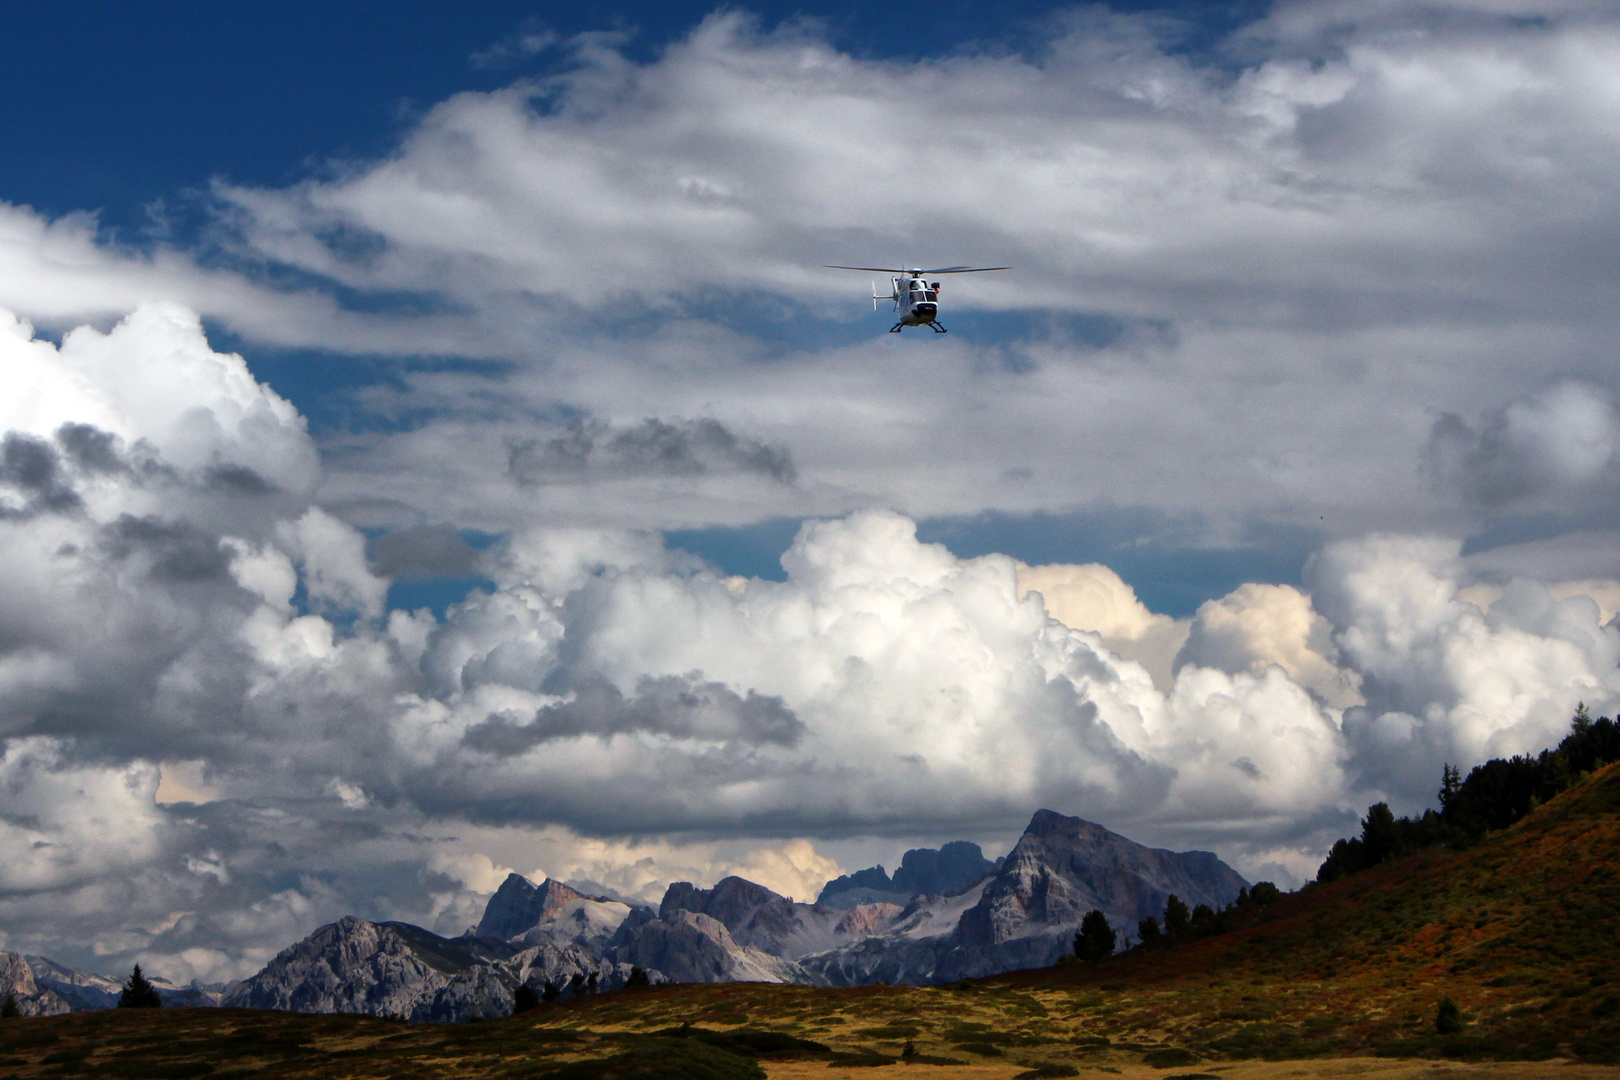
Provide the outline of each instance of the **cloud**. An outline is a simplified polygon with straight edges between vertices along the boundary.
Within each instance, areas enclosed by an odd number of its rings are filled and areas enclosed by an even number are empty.
[[[140,763],[117,767],[74,764],[56,739],[8,739],[0,756],[0,792],[5,810],[0,819],[0,895],[62,889],[145,863],[161,849],[166,822],[153,803],[158,771]]]
[[[18,503],[0,508],[0,516],[19,517],[42,513],[65,513],[80,509],[81,499],[63,479],[56,450],[44,440],[9,431],[0,445],[0,484],[11,488],[21,497]]]
[[[372,618],[380,616],[386,598],[388,583],[371,572],[366,559],[364,538],[353,528],[317,507],[311,507],[295,521],[278,525],[277,537],[288,554],[298,561],[310,600],[316,607],[338,611],[355,611]]]
[[[1439,480],[1456,486],[1466,499],[1486,507],[1563,505],[1570,495],[1607,499],[1620,483],[1616,457],[1620,444],[1620,422],[1609,394],[1589,384],[1565,381],[1487,413],[1476,429],[1454,413],[1443,414],[1434,423],[1427,450],[1428,466]]]
[[[679,738],[792,746],[801,739],[806,727],[780,700],[750,690],[745,698],[719,684],[666,676],[645,678],[639,681],[634,698],[628,698],[609,682],[593,678],[581,679],[566,702],[544,706],[526,724],[516,725],[503,717],[493,716],[467,731],[462,742],[472,749],[505,756],[524,753],[547,741],[592,735],[607,741],[620,734],[643,732]]]
[[[1018,566],[1018,586],[1021,597],[1031,592],[1038,593],[1049,616],[1074,629],[1096,632],[1110,650],[1147,668],[1159,689],[1167,689],[1172,681],[1172,663],[1188,633],[1187,624],[1151,612],[1136,596],[1133,590],[1111,569],[1100,564],[1074,565],[1051,564],[1037,567]]]
[[[457,577],[471,575],[479,568],[479,554],[451,525],[431,525],[397,529],[367,542],[367,554],[370,567],[379,577],[423,577],[442,576]]]
[[[512,449],[510,471],[521,484],[574,483],[639,475],[664,476],[698,475],[715,468],[757,473],[788,485],[796,478],[791,456],[784,447],[739,437],[719,422],[708,418],[673,423],[650,417],[639,424],[616,430],[599,421],[574,420],[563,434],[546,440],[530,439]]]
[[[1557,600],[1544,584],[1522,579],[1511,582],[1487,611],[1459,596],[1459,544],[1441,539],[1379,537],[1327,546],[1312,567],[1314,604],[1334,626],[1333,638],[1345,665],[1359,674],[1366,704],[1346,710],[1343,728],[1361,782],[1417,799],[1438,761],[1473,763],[1489,757],[1534,751],[1558,741],[1577,702],[1585,700],[1600,710],[1613,708],[1620,689],[1620,629],[1601,623],[1598,603],[1580,594]]]
[[[1257,675],[1276,664],[1292,679],[1332,705],[1342,707],[1361,703],[1353,673],[1339,669],[1329,623],[1313,609],[1310,597],[1293,587],[1250,583],[1217,600],[1208,601],[1199,608],[1177,660],[1177,665],[1192,664],[1237,674],[1244,671]]]

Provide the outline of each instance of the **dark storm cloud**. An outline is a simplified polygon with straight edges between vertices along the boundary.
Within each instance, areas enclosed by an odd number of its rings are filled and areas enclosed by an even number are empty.
[[[83,472],[90,474],[112,474],[124,471],[129,467],[121,454],[120,441],[116,435],[89,424],[69,422],[61,425],[55,432],[55,439],[70,462]]]
[[[597,677],[581,680],[573,700],[541,709],[529,723],[519,725],[496,715],[469,729],[462,742],[474,749],[501,756],[519,755],[546,741],[592,735],[605,738],[620,733],[643,732],[677,737],[795,746],[805,732],[805,725],[780,697],[750,691],[744,697],[718,683],[667,676],[640,680],[634,697],[628,698],[613,685]]]
[[[151,516],[136,516],[125,513],[100,531],[103,550],[116,559],[125,560],[140,556],[147,560],[152,578],[178,583],[192,583],[228,579],[231,557],[217,536],[209,535],[187,521],[170,522]]]
[[[1453,412],[1442,413],[1433,423],[1424,454],[1425,468],[1436,482],[1454,487],[1468,503],[1491,509],[1530,504],[1557,504],[1583,492],[1589,494],[1613,489],[1617,484],[1616,453],[1620,432],[1611,398],[1604,390],[1583,382],[1565,381],[1487,412],[1475,426]]]
[[[509,466],[511,474],[522,484],[570,483],[587,480],[648,476],[697,476],[716,471],[736,471],[761,475],[787,485],[796,480],[796,469],[787,447],[740,436],[713,418],[673,421],[649,418],[634,426],[617,428],[598,420],[576,420],[562,435],[546,440],[528,440],[512,450]]]
[[[276,485],[251,468],[234,464],[218,464],[209,467],[204,474],[204,483],[209,489],[242,496],[257,497],[274,494],[279,490]]]
[[[80,509],[82,501],[66,480],[57,451],[46,440],[16,432],[8,432],[0,444],[0,488],[8,487],[16,491],[20,497],[19,504],[0,503],[0,518],[16,518],[29,517],[44,513],[67,513]]]
[[[476,573],[479,563],[479,554],[452,525],[442,524],[396,530],[368,541],[367,556],[373,573],[386,577],[463,577]]]

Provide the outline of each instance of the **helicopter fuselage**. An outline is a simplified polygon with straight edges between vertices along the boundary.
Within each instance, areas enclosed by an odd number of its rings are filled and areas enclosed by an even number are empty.
[[[891,279],[894,289],[894,298],[901,315],[899,323],[904,326],[921,326],[937,322],[939,307],[938,301],[939,282],[930,283],[924,279],[912,277],[895,277]]]

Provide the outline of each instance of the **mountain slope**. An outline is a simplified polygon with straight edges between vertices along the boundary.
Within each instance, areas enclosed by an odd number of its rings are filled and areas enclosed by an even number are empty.
[[[1018,984],[1130,989],[1133,1003],[1112,1018],[1119,1031],[1150,1032],[1216,1052],[1253,1053],[1264,1044],[1284,1055],[1315,1047],[1514,1056],[1566,1053],[1620,1061],[1620,940],[1614,931],[1620,904],[1620,765],[1612,765],[1467,852],[1433,849],[1283,898],[1243,929],[1166,949],[1120,957],[1111,962],[1010,976]],[[1467,1021],[1462,1032],[1444,1036],[1436,1031],[1437,1006],[1447,996],[1458,1002]]]

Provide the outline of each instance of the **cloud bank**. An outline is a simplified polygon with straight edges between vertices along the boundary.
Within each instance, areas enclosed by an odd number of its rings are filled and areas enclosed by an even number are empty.
[[[886,510],[806,522],[783,560],[784,582],[727,577],[645,533],[565,527],[514,532],[479,560],[492,583],[445,613],[385,611],[381,564],[419,565],[411,552],[368,561],[364,536],[312,503],[319,469],[301,418],[232,356],[213,352],[188,310],[145,306],[107,333],[77,329],[55,347],[13,320],[0,344],[19,391],[7,420],[0,526],[0,713],[6,724],[0,901],[13,946],[106,917],[113,896],[142,896],[124,915],[147,924],[88,933],[97,952],[144,955],[203,974],[240,973],[312,920],[331,916],[372,886],[371,914],[406,915],[459,931],[496,866],[478,838],[528,835],[554,862],[634,893],[670,869],[748,868],[804,896],[831,860],[802,838],[1008,836],[1036,806],[1056,806],[1161,842],[1210,844],[1247,867],[1301,875],[1355,810],[1378,797],[1412,808],[1427,803],[1442,763],[1531,750],[1557,738],[1579,699],[1602,711],[1620,703],[1620,631],[1587,593],[1614,596],[1615,583],[1573,592],[1523,578],[1479,591],[1452,540],[1384,535],[1331,543],[1312,560],[1309,589],[1247,585],[1179,622],[1148,611],[1113,572],[1098,566],[1025,566],[1001,554],[965,559],[917,539],[914,521]],[[180,785],[157,802],[164,770]]]

